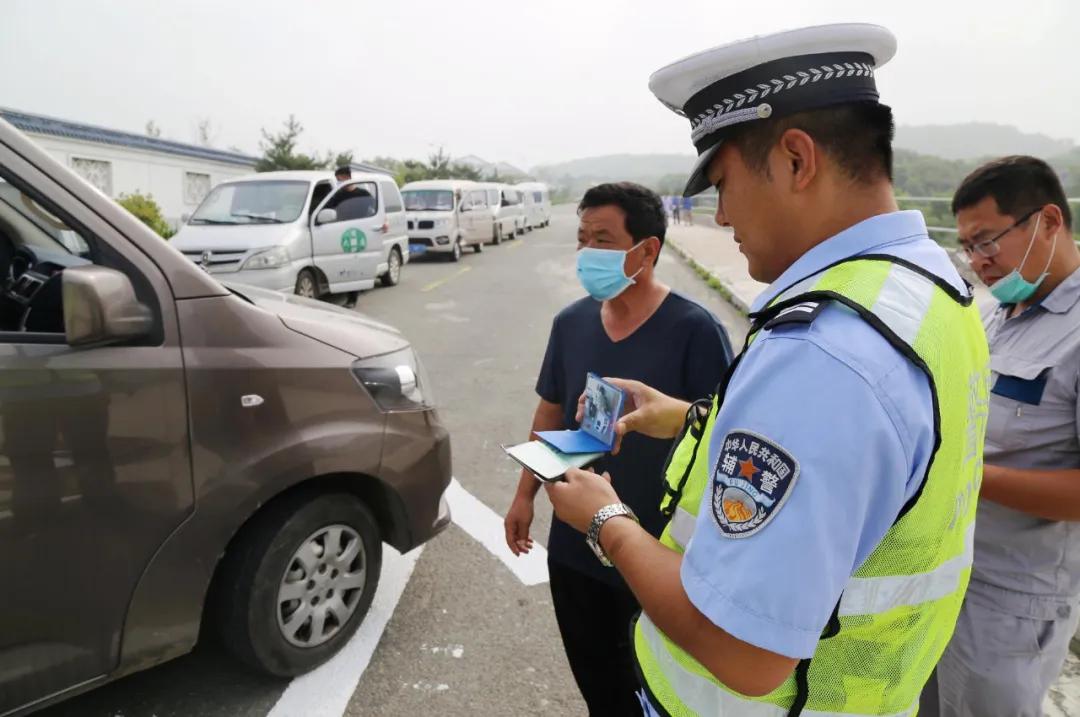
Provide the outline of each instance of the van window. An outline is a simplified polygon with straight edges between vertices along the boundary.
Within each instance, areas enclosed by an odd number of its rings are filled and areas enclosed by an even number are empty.
[[[537,191],[532,194],[534,195],[533,196],[534,202],[539,203],[543,202],[543,197],[542,192],[538,191]]]
[[[500,205],[499,195],[499,191],[495,189],[491,189],[487,191],[488,205],[496,207]]]
[[[97,264],[110,266],[129,275],[140,301],[154,309],[157,305],[152,289],[140,274],[83,228],[67,220],[44,199],[9,183],[0,171],[0,274],[9,278],[5,295],[0,298],[0,343],[39,343],[51,334],[63,344],[64,324],[62,274],[68,268]]]
[[[329,181],[324,181],[317,184],[313,191],[308,213],[309,218],[330,193],[333,186]]]
[[[296,220],[303,210],[310,184],[302,181],[276,181],[272,180],[219,184],[207,197],[195,212],[188,223],[197,224],[232,225],[266,223],[287,223]]]
[[[378,206],[376,185],[372,182],[360,182],[346,185],[338,190],[330,199],[324,208],[333,209],[337,212],[337,222],[369,218],[376,215]]]
[[[449,190],[408,190],[403,193],[406,211],[452,211],[454,207],[454,193]]]
[[[478,208],[486,206],[485,192],[481,190],[475,190],[469,192],[466,198],[466,205],[474,208]]]
[[[394,213],[403,211],[403,206],[401,196],[395,184],[388,183],[380,183],[384,197],[385,211],[389,213]]]

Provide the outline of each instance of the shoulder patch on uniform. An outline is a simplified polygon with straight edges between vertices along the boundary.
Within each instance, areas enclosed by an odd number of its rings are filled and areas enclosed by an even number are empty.
[[[786,501],[799,476],[799,463],[789,452],[770,439],[746,430],[736,430],[728,433],[721,446],[712,482],[712,513],[721,532],[725,537],[740,538],[752,536],[766,526]]]
[[[828,302],[824,301],[809,301],[790,306],[782,310],[764,325],[763,329],[771,329],[781,325],[792,324],[808,324],[814,321]]]

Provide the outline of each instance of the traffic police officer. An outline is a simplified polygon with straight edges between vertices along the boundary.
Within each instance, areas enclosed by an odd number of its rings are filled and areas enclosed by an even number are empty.
[[[891,184],[892,111],[879,103],[873,75],[895,52],[895,39],[887,29],[868,25],[832,25],[757,37],[694,55],[655,72],[649,86],[664,104],[689,119],[699,158],[684,194],[693,195],[713,185],[718,191],[717,222],[732,227],[754,278],[771,284],[753,306],[748,344],[712,400],[687,406],[636,382],[622,382],[634,407],[617,429],[668,438],[682,432],[666,472],[665,512],[672,517],[659,542],[641,530],[604,477],[578,470],[546,488],[559,517],[583,532],[601,561],[616,565],[644,608],[635,628],[635,652],[642,679],[644,710],[671,715],[909,714],[953,630],[970,570],[972,531],[986,417],[988,356],[983,330],[969,290],[942,249],[929,238],[920,212],[897,212]]]
[[[1080,251],[1071,239],[1071,214],[1060,180],[1046,163],[1033,157],[1014,156],[996,160],[977,169],[957,188],[952,207],[957,217],[959,240],[974,270],[1001,304],[987,318],[992,377],[983,484],[978,507],[972,576],[955,634],[937,669],[938,700],[923,701],[929,717],[1033,717],[1042,714],[1042,701],[1061,668],[1080,615],[1080,398]]]

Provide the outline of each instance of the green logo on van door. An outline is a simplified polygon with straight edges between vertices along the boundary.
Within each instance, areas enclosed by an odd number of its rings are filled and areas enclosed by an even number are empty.
[[[362,252],[366,249],[367,243],[367,239],[365,233],[361,230],[357,228],[350,228],[341,234],[341,245],[343,252],[348,253]]]

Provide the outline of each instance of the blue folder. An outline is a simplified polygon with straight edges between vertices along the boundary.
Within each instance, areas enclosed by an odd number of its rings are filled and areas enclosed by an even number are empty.
[[[586,415],[579,430],[549,431],[537,432],[537,437],[560,452],[565,454],[604,453],[608,452],[614,447],[616,422],[621,415],[625,397],[624,391],[591,373],[587,377],[586,394],[587,398]],[[590,408],[591,396],[597,396],[598,404]]]

